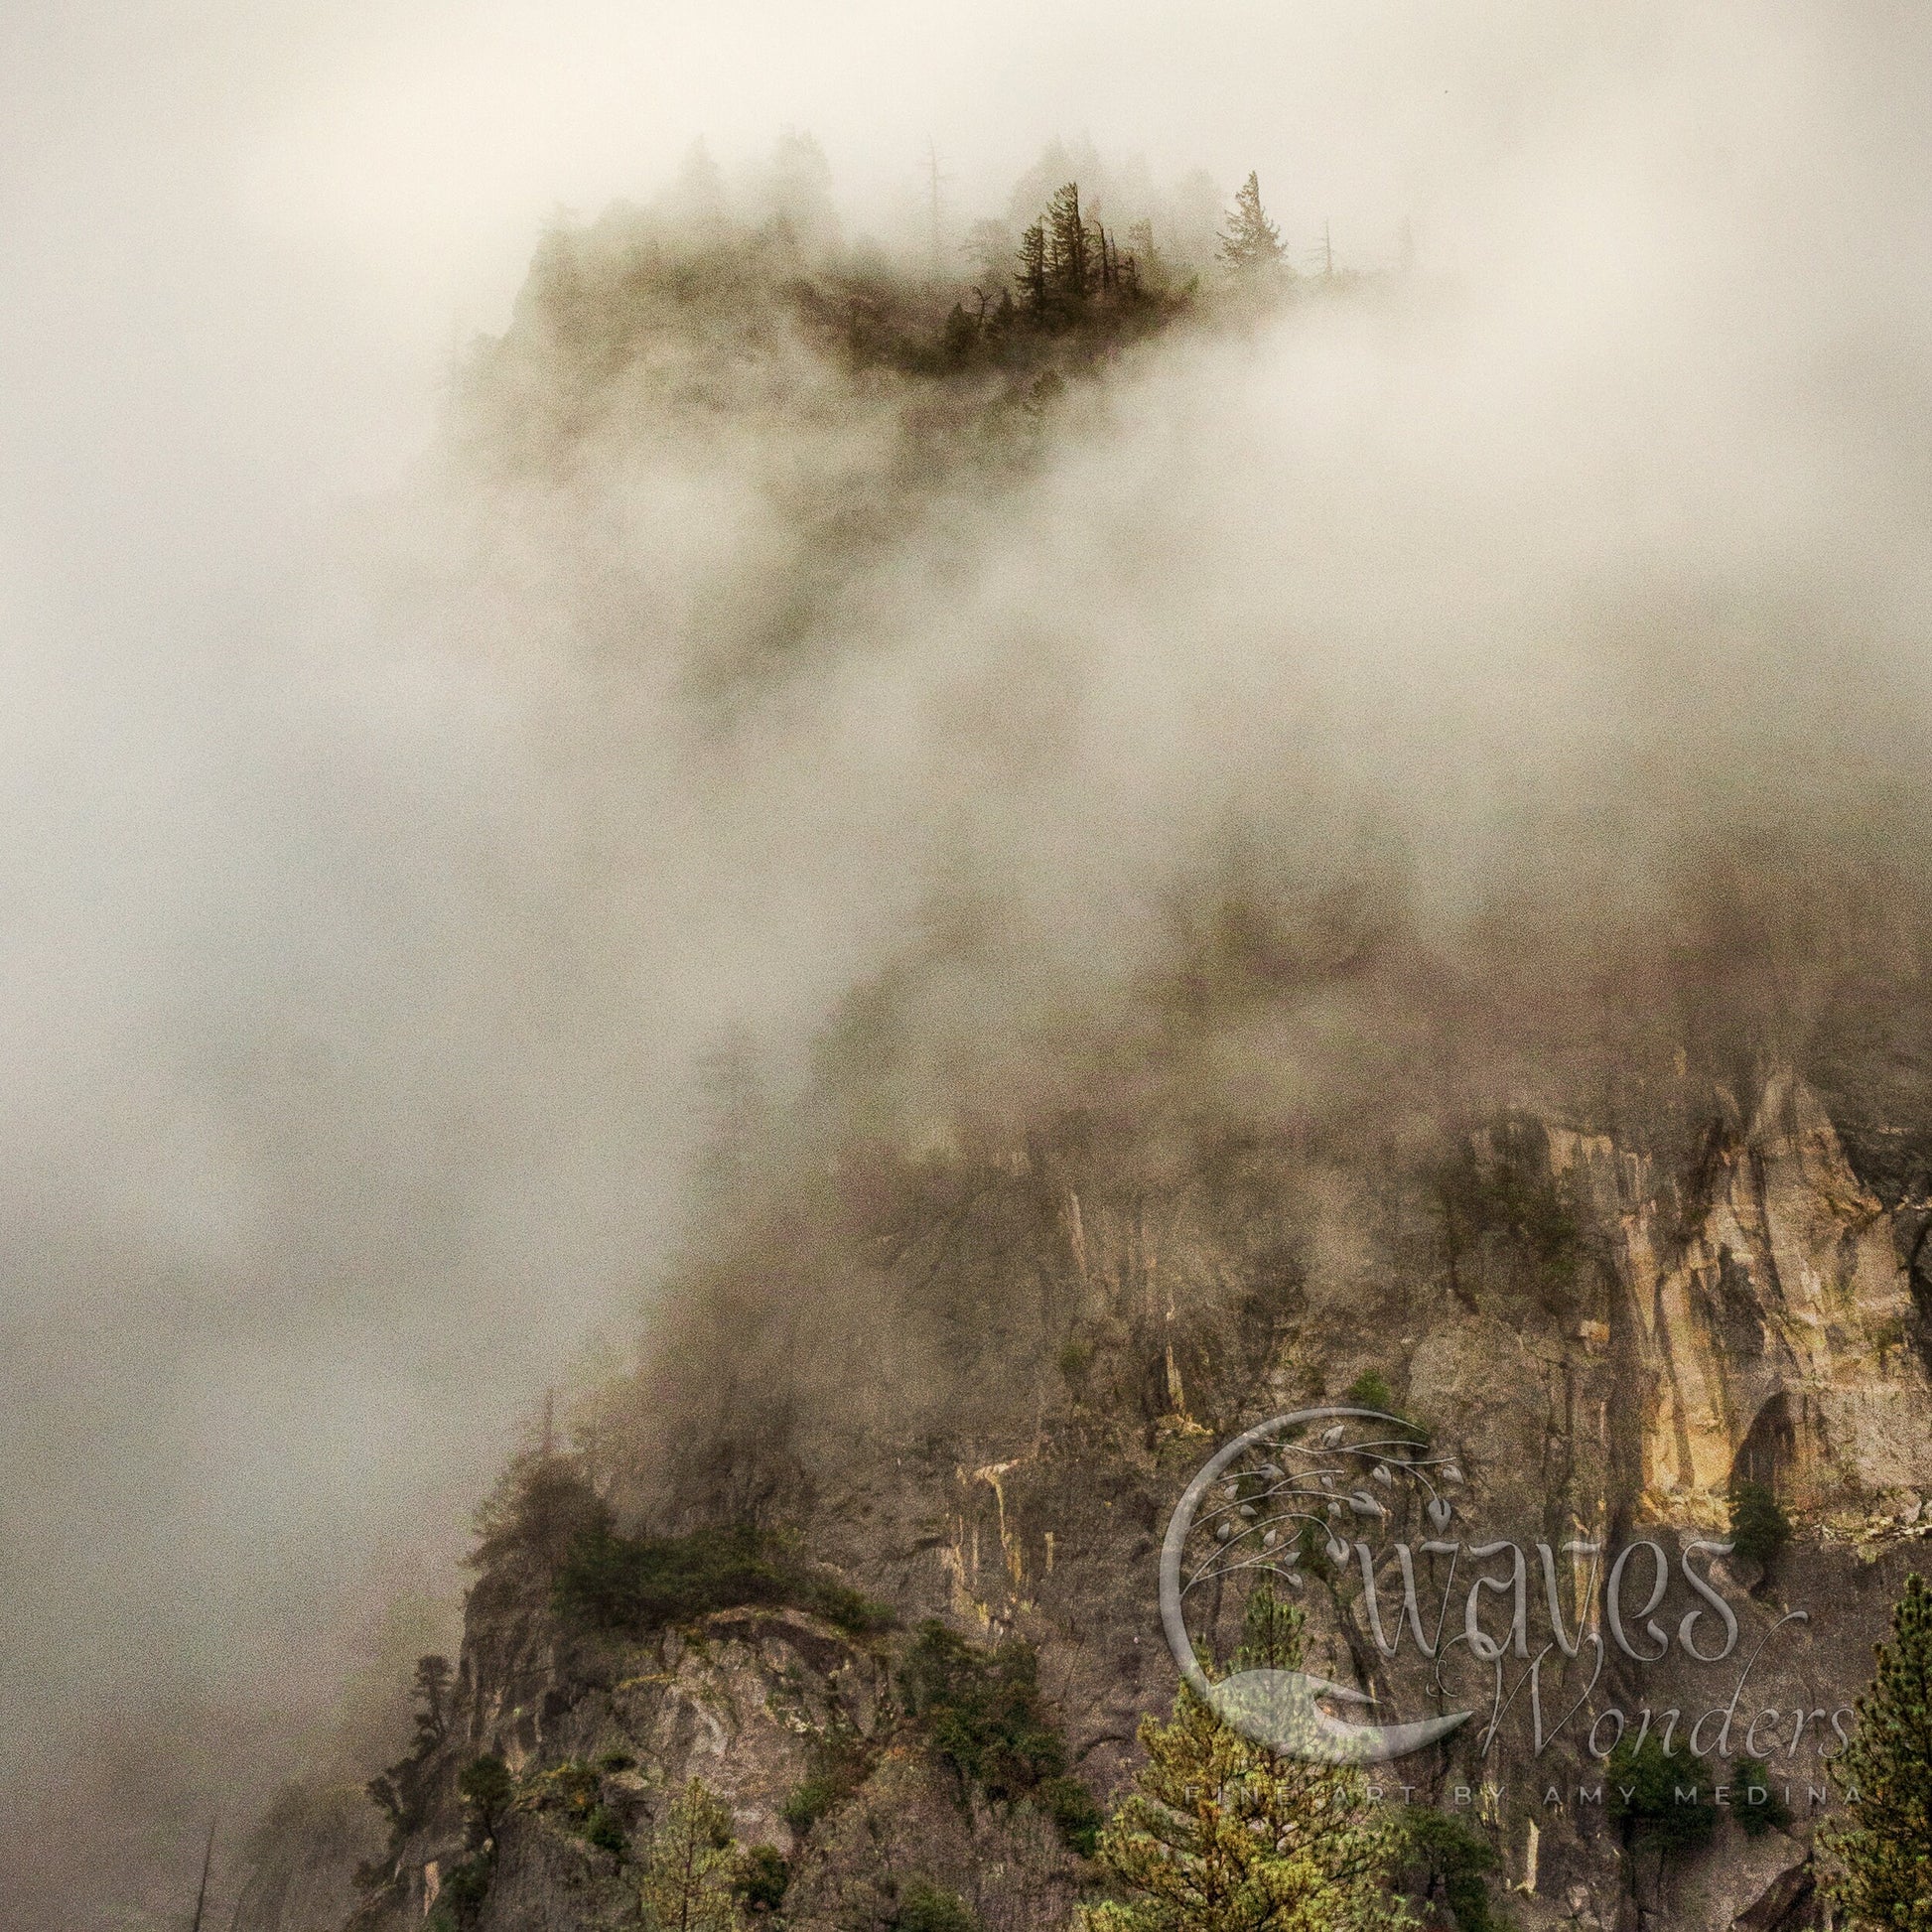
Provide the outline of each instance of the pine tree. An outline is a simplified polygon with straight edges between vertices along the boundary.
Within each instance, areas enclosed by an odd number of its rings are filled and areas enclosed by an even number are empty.
[[[840,221],[833,196],[831,170],[818,141],[809,134],[789,129],[777,139],[769,166],[767,196],[777,229],[808,255],[818,256],[836,248],[840,238]]]
[[[486,1754],[472,1761],[459,1776],[459,1791],[466,1810],[470,1842],[477,1847],[493,1842],[497,1829],[515,1794],[514,1780],[503,1759],[496,1754]]]
[[[1911,1574],[1894,1613],[1892,1642],[1877,1647],[1875,1679],[1857,1707],[1858,1725],[1851,1743],[1832,1761],[1831,1773],[1845,1803],[1846,1819],[1824,1827],[1820,1840],[1838,1868],[1826,1878],[1831,1895],[1851,1923],[1898,1932],[1932,1932],[1932,1590],[1918,1574]]]
[[[1401,1853],[1394,1833],[1369,1819],[1361,1773],[1284,1758],[1235,1732],[1183,1684],[1169,1724],[1147,1717],[1139,1729],[1149,1759],[1100,1837],[1096,1857],[1124,1898],[1081,1908],[1082,1932],[1390,1932],[1411,1922],[1391,1880]],[[1301,1654],[1302,1614],[1264,1586],[1250,1596],[1238,1664],[1256,1668],[1293,1669]]]
[[[739,1861],[735,1855],[731,1813],[701,1780],[693,1777],[673,1801],[654,1832],[640,1889],[640,1902],[646,1926],[653,1932],[733,1932],[739,1923]]]
[[[1036,221],[1024,230],[1019,248],[1017,281],[1022,303],[1035,317],[1044,309],[1047,289],[1047,249],[1043,223]]]
[[[1743,1479],[1732,1487],[1729,1505],[1729,1522],[1733,1552],[1742,1559],[1756,1563],[1768,1569],[1792,1535],[1789,1520],[1769,1485]]]
[[[427,1755],[445,1737],[447,1726],[447,1698],[453,1675],[449,1661],[441,1655],[431,1654],[419,1658],[414,1672],[414,1689],[418,1707],[414,1715],[418,1754]]]
[[[1005,280],[1008,264],[1015,252],[1015,242],[1009,223],[996,219],[981,219],[972,223],[961,249],[972,264],[976,281],[996,287]]]
[[[1091,247],[1098,260],[1098,284],[1103,294],[1111,294],[1117,286],[1118,252],[1102,223],[1096,221],[1091,228]]]
[[[942,333],[941,345],[948,362],[961,365],[970,358],[979,341],[980,323],[957,301],[948,315]]]
[[[1286,251],[1275,223],[1268,217],[1261,204],[1257,174],[1252,171],[1236,197],[1227,229],[1220,236],[1220,253],[1227,266],[1236,274],[1248,278],[1283,270],[1286,265]]]
[[[1068,182],[1059,189],[1050,202],[1044,219],[1047,246],[1046,265],[1048,283],[1056,294],[1069,301],[1083,300],[1094,281],[1091,237],[1082,215],[1077,182]]]

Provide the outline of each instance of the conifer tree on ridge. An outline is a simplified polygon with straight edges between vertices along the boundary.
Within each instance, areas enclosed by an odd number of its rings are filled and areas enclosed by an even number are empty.
[[[1283,270],[1287,267],[1286,252],[1278,227],[1265,212],[1260,197],[1257,172],[1252,172],[1236,195],[1227,229],[1220,236],[1220,253],[1224,262],[1236,274],[1244,277]]]
[[[1823,1828],[1820,1843],[1838,1869],[1827,1874],[1827,1890],[1851,1923],[1895,1932],[1932,1932],[1932,1587],[1916,1573],[1909,1575],[1894,1612],[1892,1640],[1877,1648],[1874,1682],[1857,1704],[1858,1726],[1851,1741],[1829,1766],[1845,1806],[1845,1818]]]

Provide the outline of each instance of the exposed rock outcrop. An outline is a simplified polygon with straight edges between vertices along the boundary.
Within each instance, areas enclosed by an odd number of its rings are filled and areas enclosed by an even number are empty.
[[[849,1390],[796,1380],[754,1440],[723,1405],[682,1429],[693,1459],[764,1471],[757,1506],[900,1616],[899,1632],[856,1638],[796,1608],[730,1608],[643,1640],[597,1633],[560,1614],[551,1590],[557,1553],[506,1542],[473,1588],[450,1733],[407,1773],[391,1876],[360,1911],[364,1932],[420,1925],[477,1842],[457,1779],[480,1753],[500,1753],[517,1790],[499,1825],[480,1932],[579,1932],[635,1918],[639,1862],[671,1796],[696,1775],[728,1805],[737,1837],[786,1861],[785,1916],[796,1926],[887,1929],[913,1881],[953,1891],[994,1932],[1062,1926],[1091,1874],[1036,1802],[988,1802],[908,1727],[894,1674],[913,1622],[934,1614],[979,1641],[1026,1637],[1072,1772],[1104,1801],[1132,1771],[1139,1715],[1167,1707],[1175,1676],[1154,1607],[1158,1543],[1175,1496],[1216,1441],[1259,1418],[1336,1396],[1370,1372],[1464,1472],[1456,1522],[1504,1524],[1533,1567],[1547,1543],[1559,1612],[1601,1635],[1608,1559],[1634,1541],[1655,1547],[1660,1623],[1642,1624],[1650,1556],[1623,1586],[1635,1643],[1560,1658],[1526,1691],[1529,1652],[1511,1665],[1514,1701],[1390,1771],[1387,1797],[1461,1809],[1494,1840],[1521,1924],[1660,1932],[1780,1932],[1818,1920],[1810,1838],[1829,1797],[1824,1767],[1923,1527],[1918,1499],[1932,1483],[1932,1405],[1909,1275],[1914,1209],[1887,1205],[1860,1178],[1818,1095],[1783,1073],[1766,1080],[1748,1118],[1717,1094],[1691,1158],[1524,1115],[1475,1137],[1459,1165],[1389,1172],[1179,1168],[1123,1185],[1042,1142],[921,1178],[908,1234],[861,1222],[842,1234],[865,1291],[825,1301],[816,1356],[850,1363]],[[1787,1823],[1751,1837],[1727,1809],[1708,1846],[1666,1855],[1614,1815],[1602,1755],[1627,1726],[1692,1737],[1715,1790],[1746,1756],[1765,1763]],[[865,1325],[910,1294],[953,1350],[943,1403],[884,1414],[868,1389]],[[1401,1705],[1431,1695],[1421,1660],[1382,1655],[1347,1573],[1322,1586],[1318,1667]],[[1776,1491],[1798,1532],[1767,1568],[1709,1552],[1739,1476]],[[619,1466],[601,1479],[620,1504],[667,1522],[666,1490]],[[304,1922],[256,1892],[244,1932],[290,1932]],[[1721,1657],[1719,1613],[1691,1581],[1706,1578],[1737,1627]],[[749,1361],[759,1337],[741,1310],[737,1343]],[[979,1314],[950,1328],[949,1294]]]
[[[1801,1510],[1863,1513],[1872,1502],[1911,1492],[1932,1471],[1932,1398],[1923,1361],[1911,1343],[1915,1310],[1892,1219],[1855,1175],[1820,1100],[1788,1072],[1770,1079],[1747,1130],[1716,1123],[1684,1191],[1667,1204],[1628,1189],[1642,1173],[1605,1155],[1582,1165],[1595,1185],[1617,1165],[1618,1272],[1636,1317],[1649,1389],[1643,1448],[1644,1501],[1662,1514],[1714,1512],[1738,1475],[1766,1482]],[[1681,1223],[1675,1232],[1660,1224],[1673,1208]]]

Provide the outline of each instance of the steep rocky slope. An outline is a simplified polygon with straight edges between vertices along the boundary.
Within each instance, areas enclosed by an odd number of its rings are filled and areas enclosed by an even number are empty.
[[[949,1769],[896,1688],[914,1624],[934,1614],[979,1643],[1025,1637],[1070,1769],[1104,1800],[1133,1769],[1138,1715],[1167,1707],[1176,1675],[1155,1609],[1158,1544],[1176,1494],[1219,1438],[1269,1415],[1334,1399],[1370,1370],[1466,1477],[1469,1531],[1603,1552],[1564,1584],[1571,1614],[1602,1609],[1609,1556],[1634,1540],[1657,1543],[1680,1579],[1690,1539],[1718,1534],[1735,1477],[1772,1486],[1799,1528],[1770,1566],[1691,1553],[1741,1626],[1726,1658],[1706,1664],[1716,1616],[1652,1662],[1648,1637],[1540,1683],[1534,1724],[1520,1666],[1492,1736],[1485,1711],[1446,1742],[1388,1769],[1387,1797],[1464,1810],[1494,1840],[1520,1923],[1763,1931],[1818,1922],[1809,1849],[1829,1751],[1915,1546],[1932,1471],[1932,1413],[1913,1261],[1921,1209],[1860,1177],[1819,1096],[1789,1070],[1770,1073],[1747,1108],[1711,1088],[1700,1130],[1644,1145],[1515,1112],[1472,1134],[1452,1158],[1379,1171],[1317,1167],[1258,1145],[1107,1184],[1114,1150],[1069,1139],[924,1157],[892,1187],[843,1170],[837,1195],[871,1204],[808,1257],[796,1222],[792,1267],[846,1267],[845,1293],[819,1298],[810,1336],[787,1324],[785,1377],[764,1331],[773,1304],[699,1292],[635,1391],[657,1423],[603,1421],[562,1467],[663,1530],[737,1511],[793,1526],[815,1557],[897,1613],[898,1628],[853,1635],[798,1607],[727,1607],[642,1636],[601,1631],[557,1608],[553,1582],[574,1530],[568,1511],[495,1536],[471,1596],[460,1674],[444,1737],[401,1770],[395,1861],[356,1921],[369,1932],[453,1910],[445,1885],[475,1843],[458,1778],[481,1754],[500,1753],[515,1782],[486,1893],[454,1915],[490,1932],[631,1923],[651,1825],[693,1775],[725,1799],[742,1844],[771,1846],[789,1862],[782,1915],[799,1926],[894,1926],[916,1883],[943,1885],[1000,1932],[1063,1924],[1090,1871],[1036,1800],[994,1800]],[[1791,1817],[1752,1836],[1727,1811],[1707,1847],[1666,1856],[1623,1827],[1602,1799],[1603,1752],[1642,1713],[1721,1714],[1727,1698]],[[1427,1694],[1411,1659],[1382,1656],[1348,1569],[1322,1583],[1332,1671],[1401,1704]],[[1714,1784],[1744,1747],[1701,1730]],[[252,1932],[295,1924],[262,1898],[243,1912]],[[1659,1614],[1670,1626],[1701,1601],[1677,1580]],[[1649,1573],[1639,1565],[1620,1605],[1633,1632]]]
[[[1455,1480],[1439,1513],[1336,1493],[1298,1577],[1316,1669],[1401,1717],[1469,1713],[1445,1739],[1377,1774],[1379,1799],[1450,1809],[1488,1840],[1516,1921],[1669,1932],[1817,1923],[1812,1838],[1834,1745],[1924,1523],[1932,1445],[1924,1245],[1932,1219],[1932,904],[1915,860],[1921,812],[1857,774],[1899,763],[1887,726],[1817,741],[1848,686],[1812,618],[1768,602],[1763,665],[1724,640],[1764,601],[1759,555],[1688,602],[1639,583],[1606,598],[1596,535],[1445,631],[1437,620],[1523,512],[1511,483],[1412,585],[1414,538],[1463,486],[1464,447],[1415,480],[1367,472],[1354,564],[1278,577],[1279,555],[1328,527],[1355,453],[1287,467],[1185,498],[1214,540],[1177,566],[1167,451],[1134,459],[1131,515],[1100,509],[1129,419],[1243,406],[1245,303],[1113,301],[996,332],[955,330],[913,284],[892,302],[847,272],[816,279],[776,231],[680,251],[651,219],[620,214],[545,247],[504,341],[482,346],[460,389],[460,435],[534,598],[599,665],[592,737],[660,687],[677,735],[732,740],[731,792],[783,758],[774,711],[812,712],[861,660],[928,666],[882,708],[869,686],[746,835],[847,790],[882,720],[921,717],[877,822],[915,821],[918,851],[866,968],[766,1100],[742,1066],[631,1373],[579,1402],[565,1448],[523,1462],[490,1509],[450,1703],[376,1789],[392,1831],[364,1871],[357,1932],[569,1932],[637,1923],[648,1864],[699,1778],[763,1862],[743,1908],[846,1932],[1057,1928],[1092,1882],[1078,1791],[1105,1803],[1135,1770],[1137,1720],[1169,1706],[1177,1673],[1157,1609],[1164,1531],[1194,1470],[1237,1432],[1309,1408],[1392,1412]],[[935,1628],[969,1644],[1027,1749],[991,1777],[920,1709],[915,1660]],[[1715,1810],[1691,1846],[1620,1812],[1608,1754],[1653,1736],[1688,1747]],[[737,1582],[604,1614],[641,1561],[701,1572],[736,1535]],[[684,498],[738,511],[705,531],[697,590],[671,610],[641,560],[682,555]],[[607,858],[664,831],[616,732]],[[1720,1549],[1740,1485],[1789,1513],[1788,1548]],[[1240,1587],[1190,1601],[1182,1636],[1227,1655]],[[250,1932],[297,1932],[279,1897],[323,1897],[316,1877],[250,1889]],[[1437,1619],[1386,1641],[1411,1574]],[[1087,644],[1111,625],[1133,643],[1118,663]],[[1196,655],[1244,672],[1196,688]],[[1278,368],[1319,391],[1325,363]]]

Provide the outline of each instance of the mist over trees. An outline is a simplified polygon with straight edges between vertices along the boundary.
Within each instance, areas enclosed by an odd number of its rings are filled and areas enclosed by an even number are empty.
[[[1901,952],[1913,897],[1846,887],[1844,913],[1772,946],[1761,910],[1794,902],[1793,867],[1731,880],[1720,852],[1674,853],[1667,944],[1635,920],[1617,941],[1551,921],[1546,897],[1497,898],[1454,954],[1420,908],[1409,858],[1370,834],[1303,864],[1283,813],[1174,848],[1130,945],[1091,978],[1058,980],[1070,872],[1108,863],[1104,839],[1040,857],[1025,842],[1058,806],[1046,788],[1070,753],[1050,675],[1067,638],[1152,609],[1179,636],[1279,533],[1164,602],[1177,573],[1153,568],[1115,601],[1126,541],[1090,571],[1066,563],[1096,526],[1072,517],[1017,594],[950,626],[952,587],[972,581],[975,541],[1072,452],[1155,359],[1153,345],[1242,348],[1257,313],[1324,300],[1342,280],[1300,276],[1256,175],[1191,233],[1071,172],[1029,193],[1022,221],[978,223],[957,276],[849,238],[816,146],[788,136],[748,203],[700,151],[666,199],[545,234],[507,331],[473,347],[451,398],[451,460],[484,481],[492,582],[595,655],[612,716],[663,686],[669,710],[729,740],[763,700],[911,641],[950,665],[988,633],[1015,638],[963,707],[956,678],[934,680],[944,721],[915,756],[1005,759],[934,794],[933,820],[967,823],[960,792],[1007,801],[1047,914],[1034,925],[996,863],[941,873],[817,1034],[799,1093],[753,1120],[738,1179],[706,1204],[667,1273],[640,1370],[604,1388],[589,1468],[628,1523],[789,1521],[835,1471],[855,1429],[968,1429],[992,1444],[1059,1415],[1101,1440],[1126,1441],[1175,1415],[1219,1418],[1307,1310],[1299,1218],[1329,1166],[1361,1161],[1439,1206],[1448,1285],[1477,1247],[1537,1262],[1540,1317],[1586,1314],[1566,1204],[1529,1197],[1513,1173],[1510,1104],[1610,1122],[1661,1162],[1703,1136],[1734,1042],[1788,994],[1793,959],[1823,987]],[[1242,1257],[1161,1308],[1152,1255],[1188,1241]],[[605,1596],[638,1598],[666,1551],[615,1535],[598,1550]],[[792,794],[761,790],[747,836],[851,779],[835,756]],[[449,1666],[435,1653],[418,1668],[418,1751],[442,1742]],[[747,729],[730,783],[784,784],[787,749]],[[1247,617],[1272,639],[1294,602],[1264,573]],[[1167,474],[1151,463],[1140,549],[1157,556]],[[750,1544],[727,1566],[733,1589],[778,1587]],[[415,1816],[407,1775],[375,1786],[394,1827]],[[628,828],[617,814],[597,861],[621,878]],[[1672,1031],[1656,1017],[1710,998],[1716,1022]],[[502,1531],[532,1545],[552,1538],[539,1510]],[[666,795],[645,793],[631,824],[652,834]],[[1324,652],[1347,627],[1337,606],[1314,630]],[[1843,1056],[1821,1048],[1805,1068],[1824,1085]],[[1380,502],[1359,541],[1377,574]],[[1202,493],[1220,520],[1240,513],[1220,489]],[[644,789],[632,759],[619,810]],[[1737,961],[1769,960],[1755,993]]]
[[[1222,260],[1235,275],[1250,278],[1286,270],[1289,264],[1279,228],[1262,207],[1257,173],[1251,172],[1236,195],[1233,211],[1219,241]]]
[[[725,508],[757,512],[736,538],[713,531],[721,573],[685,691],[727,709],[782,671],[847,650],[866,627],[848,600],[866,571],[916,537],[943,553],[1041,468],[1058,434],[1097,411],[1107,375],[1166,338],[1210,340],[1311,290],[1261,258],[1280,245],[1252,179],[1230,207],[1194,182],[1181,200],[1160,197],[1137,174],[1111,175],[1091,155],[1049,151],[1042,169],[1093,161],[1103,189],[1035,170],[1025,185],[1027,220],[982,219],[961,246],[888,253],[844,228],[824,156],[807,135],[786,134],[765,166],[735,190],[701,146],[665,194],[647,205],[618,204],[587,224],[558,220],[541,236],[506,331],[472,343],[452,382],[448,448],[463,470],[523,493],[532,518],[558,516],[560,482],[641,478],[666,466],[710,477]],[[641,634],[658,626],[622,618],[621,573],[594,620]],[[565,519],[555,531],[560,548],[582,544],[581,522]],[[1242,239],[1238,261],[1217,238],[1217,224]],[[627,516],[636,492],[624,488],[613,506]]]
[[[460,1653],[445,1622],[391,1648],[366,1722],[290,1758],[364,1649],[355,1618],[428,1562],[444,1601],[453,1523],[582,1327],[613,1323],[620,1357],[678,1301],[632,1412],[599,1392],[599,1467],[644,1463],[651,1428],[722,1422],[727,1501],[872,1408],[899,1427],[906,1367],[986,1413],[992,1459],[1063,1403],[1129,1435],[1187,1403],[1208,1421],[1353,1252],[1343,1206],[1363,1165],[1420,1207],[1402,1278],[1442,1248],[1447,1294],[1506,1325],[1594,1315],[1600,1236],[1543,1174],[1538,1116],[1594,1127],[1698,1195],[1706,1134],[1744,1135],[1767,1057],[1810,1082],[1927,1291],[1923,619],[1924,35],[1904,16],[1506,18],[1465,9],[1411,35],[1364,11],[1258,10],[1237,34],[1044,17],[1017,47],[970,12],[837,41],[793,9],[768,28],[535,13],[486,34],[408,8],[308,10],[286,35],[216,18],[81,39],[23,21],[8,422],[31,488],[15,491],[17,1205],[7,1892],[40,1932],[186,1913],[210,1809],[219,1809],[214,1924],[247,1805],[302,1771],[264,1840],[257,1900],[300,1882],[300,1841],[381,1850],[361,1780],[459,1711],[410,1661]],[[770,1101],[714,1197],[684,1191],[705,1049],[741,1034]],[[1216,157],[1218,185],[1060,145],[1014,186],[982,169],[1044,111]],[[1417,215],[1427,274],[1341,295],[1322,227],[1331,204],[1349,264]],[[699,150],[660,197],[691,128],[774,128],[787,111],[812,121],[756,162]],[[1279,230],[1285,290],[1250,302],[1224,246]],[[485,320],[449,388],[447,442],[424,446],[454,312]],[[1048,289],[1050,211],[1072,186],[1083,269]],[[554,196],[568,199],[513,322],[499,306]],[[1406,1401],[1400,1325],[1377,1312],[1364,1346]],[[927,175],[904,130],[927,102],[955,145]],[[1190,1248],[1220,1272],[1162,1297]]]
[[[949,384],[975,415],[1014,416],[1052,398],[1060,380],[1181,321],[1210,326],[1233,295],[1286,294],[1292,279],[1279,225],[1265,211],[1253,174],[1227,207],[1192,177],[1178,199],[1156,196],[1141,169],[1113,177],[1092,153],[1051,148],[1015,194],[1025,218],[979,218],[958,243],[895,259],[871,243],[847,241],[824,154],[808,135],[787,133],[736,206],[706,149],[695,148],[676,183],[647,207],[620,203],[588,225],[554,224],[538,245],[509,333],[475,345],[458,382],[458,428],[524,457],[587,426],[610,385],[671,338],[711,343],[728,361],[768,354],[792,339],[860,373]],[[728,401],[688,365],[653,372],[696,385],[699,400]],[[1077,172],[1044,182],[1086,161],[1108,186],[1096,193]],[[1130,210],[1122,222],[1105,212],[1116,204]]]

